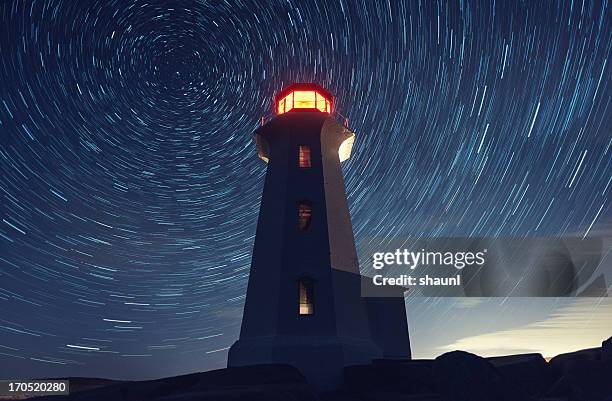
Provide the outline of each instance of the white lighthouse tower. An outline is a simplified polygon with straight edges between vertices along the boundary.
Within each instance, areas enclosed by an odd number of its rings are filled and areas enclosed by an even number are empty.
[[[328,91],[316,84],[293,84],[278,93],[275,99],[276,117],[255,131],[255,137],[258,157],[268,163],[258,222],[240,337],[229,351],[228,367],[266,363],[287,363],[295,366],[319,389],[333,388],[341,384],[343,368],[349,365],[369,363],[377,358],[410,358],[410,346],[403,298],[362,298],[361,293],[361,279],[340,163],[350,157],[355,134],[333,117],[334,98]]]

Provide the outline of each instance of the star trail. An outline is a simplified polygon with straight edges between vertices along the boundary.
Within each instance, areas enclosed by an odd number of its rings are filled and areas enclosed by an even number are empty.
[[[356,240],[396,236],[589,236],[609,230],[612,170],[611,11],[608,1],[519,2],[441,1],[308,1],[134,1],[6,0],[0,4],[0,150],[0,376],[85,375],[124,378],[157,377],[224,366],[228,347],[237,339],[266,165],[257,158],[251,134],[261,120],[273,117],[272,95],[290,82],[317,82],[337,96],[335,108],[357,134],[353,154],[343,167]]]

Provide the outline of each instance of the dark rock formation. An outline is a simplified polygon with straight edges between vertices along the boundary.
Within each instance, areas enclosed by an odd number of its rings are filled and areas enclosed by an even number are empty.
[[[462,351],[453,351],[436,358],[433,365],[433,374],[439,394],[447,401],[515,401],[528,400],[528,397],[515,386],[511,386],[509,381],[489,362],[484,358]]]
[[[602,344],[601,359],[605,361],[612,360],[612,337],[611,337],[606,340],[602,342]]]
[[[405,394],[413,394],[432,393],[435,391],[432,373],[433,360],[417,360],[399,361],[391,360],[387,361],[381,360],[369,365],[365,365],[351,366],[346,368],[344,373],[345,387],[354,391],[358,391],[365,392],[374,390],[379,391],[390,391]]]
[[[36,398],[36,400],[94,401],[142,401],[146,400],[161,401],[190,401],[200,400],[233,401],[243,400],[256,401],[313,401],[318,399],[314,392],[297,369],[287,365],[258,365],[245,367],[221,369],[203,373],[199,373],[148,381],[119,384],[89,391],[85,391],[61,397],[56,396]]]
[[[548,394],[550,396],[563,396],[567,397],[572,401],[591,401],[604,400],[612,396],[612,361],[607,361],[583,359],[579,359],[571,363],[564,374],[552,387]]]
[[[551,386],[559,377],[542,356],[541,354],[523,354],[519,355],[504,356],[488,358],[488,360],[507,381],[517,386],[530,396],[542,396],[549,390]]]
[[[548,363],[538,354],[529,354],[484,358],[462,351],[449,352],[433,360],[376,360],[371,364],[346,367],[344,373],[344,386],[332,392],[318,394],[297,369],[287,365],[259,365],[225,369],[149,381],[112,383],[98,380],[71,379],[72,391],[102,385],[106,386],[73,393],[69,396],[43,397],[36,400],[91,401],[192,401],[200,400],[223,401],[612,401],[612,360],[609,355],[612,338],[604,341],[601,348],[589,349],[557,356]]]
[[[562,375],[568,372],[568,371],[572,366],[581,361],[590,361],[601,360],[602,348],[590,348],[569,353],[561,354],[551,359],[549,363],[557,375]]]

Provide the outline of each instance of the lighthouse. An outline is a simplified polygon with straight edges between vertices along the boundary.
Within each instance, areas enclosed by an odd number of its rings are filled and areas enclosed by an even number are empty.
[[[342,383],[342,373],[345,366],[370,363],[379,358],[410,359],[410,345],[403,297],[373,298],[362,297],[362,283],[341,168],[341,163],[350,157],[355,135],[346,125],[338,122],[334,116],[334,98],[330,92],[315,83],[301,83],[288,86],[276,94],[274,101],[275,117],[254,132],[257,154],[267,165],[240,335],[229,351],[228,366],[239,366],[268,363],[285,363],[297,367],[312,385],[322,390],[335,388]]]

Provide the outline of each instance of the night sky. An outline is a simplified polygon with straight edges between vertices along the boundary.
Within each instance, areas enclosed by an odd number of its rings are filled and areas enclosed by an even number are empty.
[[[0,1],[0,281],[0,377],[57,376],[95,376],[121,378],[157,377],[224,367],[228,349],[238,334],[266,165],[256,156],[251,134],[263,117],[271,118],[273,93],[291,82],[318,82],[337,96],[335,107],[357,135],[352,158],[343,165],[356,242],[368,237],[473,235],[486,236],[590,236],[611,232],[610,185],[612,177],[611,5],[606,1],[529,1],[314,2],[280,1],[269,2],[8,0]],[[611,302],[593,299],[590,304],[542,304],[535,301],[459,301],[429,302],[407,306],[416,355],[433,356],[454,345],[470,348],[468,337],[485,336],[495,346],[495,331],[521,329],[542,319],[571,318],[571,313],[607,311],[593,339],[612,336]]]

